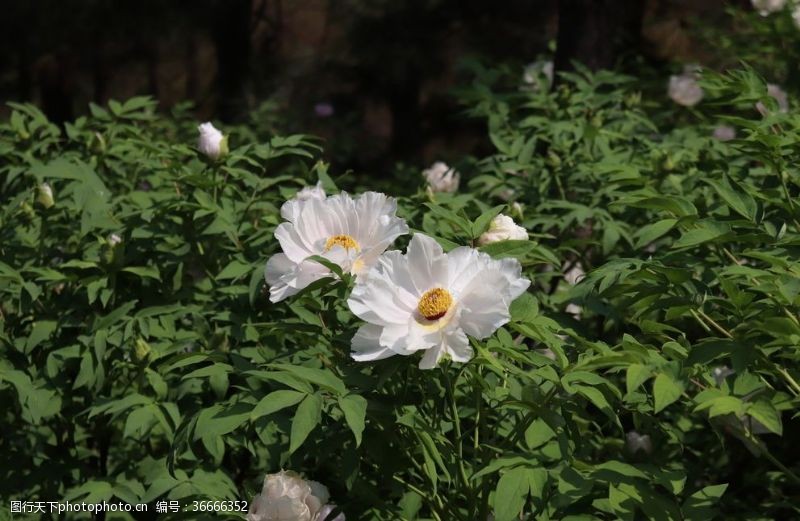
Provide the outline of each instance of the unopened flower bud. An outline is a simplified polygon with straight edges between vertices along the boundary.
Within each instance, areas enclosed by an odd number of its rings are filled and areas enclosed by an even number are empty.
[[[528,234],[526,229],[516,224],[511,217],[499,213],[491,222],[487,231],[482,234],[478,240],[478,245],[484,245],[506,240],[528,240]]]
[[[152,351],[151,347],[145,340],[141,338],[137,338],[135,342],[134,353],[137,361],[143,362],[149,357]]]
[[[106,142],[103,136],[99,132],[95,132],[90,142],[90,149],[93,153],[98,154],[103,154],[106,150]]]
[[[54,206],[54,198],[53,191],[49,183],[43,181],[38,187],[37,192],[37,196],[36,201],[45,208],[48,209]]]
[[[198,147],[199,151],[212,160],[217,160],[228,154],[228,145],[227,138],[217,129],[211,123],[207,122],[198,126],[199,135],[198,142]]]

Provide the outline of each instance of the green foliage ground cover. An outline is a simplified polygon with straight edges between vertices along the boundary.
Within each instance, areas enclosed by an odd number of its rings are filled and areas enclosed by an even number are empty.
[[[320,181],[328,193],[374,189],[378,181],[328,172],[318,140],[304,135],[280,136],[246,127],[229,128],[230,154],[211,162],[195,151],[196,125],[182,109],[162,116],[145,97],[93,108],[90,115],[60,129],[30,105],[13,105],[12,116],[0,128],[0,498],[140,502],[253,498],[264,474],[289,468],[326,485],[349,519],[634,519],[792,519],[798,514],[798,446],[800,243],[800,172],[796,165],[800,120],[797,111],[780,112],[761,78],[749,70],[704,76],[705,101],[691,110],[641,94],[634,79],[607,72],[564,74],[555,90],[520,89],[515,77],[473,65],[473,81],[459,93],[469,116],[486,120],[492,155],[457,160],[462,186],[456,193],[427,193],[419,173],[397,184],[399,194],[418,184],[414,195],[400,197],[398,213],[413,229],[435,237],[446,250],[475,243],[499,211],[512,216],[529,231],[530,240],[503,241],[480,247],[495,258],[518,258],[532,287],[511,306],[511,321],[486,340],[472,340],[475,357],[467,364],[445,362],[432,371],[419,370],[417,357],[396,357],[369,363],[352,361],[349,343],[360,323],[345,304],[354,280],[347,275],[324,278],[290,299],[271,305],[263,276],[265,261],[280,250],[272,232],[281,221],[279,207],[302,187]],[[710,134],[722,122],[737,129],[736,140],[721,142]],[[178,513],[171,518],[197,519],[198,513]],[[764,117],[754,107],[759,101],[769,109]]]

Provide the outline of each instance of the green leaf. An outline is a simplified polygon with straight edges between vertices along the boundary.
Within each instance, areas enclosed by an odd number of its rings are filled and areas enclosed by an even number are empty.
[[[353,433],[356,440],[356,446],[361,445],[362,435],[365,425],[365,420],[367,408],[367,400],[360,395],[350,394],[344,397],[340,397],[338,401],[340,407],[344,414],[346,422]]]
[[[480,251],[488,254],[494,258],[498,258],[513,257],[518,258],[523,257],[537,248],[536,242],[525,240],[507,240],[488,244],[480,248]]]
[[[512,302],[509,310],[512,322],[526,322],[535,319],[539,312],[538,301],[531,293],[525,292]]]
[[[472,238],[477,239],[480,235],[484,233],[489,226],[491,222],[505,207],[505,205],[498,205],[482,213],[475,221],[472,226]]]
[[[631,393],[637,389],[652,376],[652,371],[648,366],[640,364],[630,364],[626,371],[626,389],[627,393]]]
[[[232,260],[215,278],[218,280],[237,279],[249,273],[254,269],[254,266],[242,262],[237,260]]]
[[[707,220],[705,221],[699,221],[697,227],[687,231],[673,244],[672,248],[687,248],[692,247],[721,238],[731,231],[728,225],[713,221]]]
[[[529,449],[535,449],[539,447],[554,438],[556,434],[546,421],[537,417],[525,431],[525,439]]]
[[[641,249],[664,235],[672,229],[677,224],[678,220],[673,218],[667,218],[642,227],[635,235],[636,239],[636,249]]]
[[[32,327],[31,332],[26,341],[25,350],[28,353],[42,342],[50,337],[50,336],[57,327],[57,322],[53,321],[37,321]]]
[[[297,408],[291,427],[289,452],[293,453],[304,443],[308,436],[320,422],[323,402],[321,397],[315,393],[306,397]]]
[[[757,207],[754,197],[727,176],[724,176],[722,180],[718,181],[706,178],[701,180],[712,186],[729,207],[750,221],[754,223]]]
[[[493,508],[496,521],[512,521],[520,515],[530,488],[529,476],[528,469],[521,467],[517,467],[503,473],[499,480],[493,500]]]
[[[347,390],[342,380],[338,377],[329,369],[319,369],[287,364],[271,364],[270,367],[276,368],[290,373],[302,379],[327,389],[339,395],[346,394]]]
[[[715,504],[718,503],[727,488],[727,484],[708,486],[693,494],[683,503],[682,508],[683,513],[686,519],[697,520],[714,519],[716,514]]]
[[[296,404],[305,398],[308,394],[297,391],[291,390],[278,390],[270,393],[260,400],[250,413],[250,419],[253,421],[259,418],[273,413]]]
[[[684,386],[682,382],[678,381],[669,373],[659,373],[656,377],[653,385],[654,403],[654,412],[658,413],[666,407],[678,400],[684,391]]]
[[[765,427],[775,434],[782,435],[782,423],[780,414],[770,402],[763,400],[759,400],[749,405],[746,412],[754,419],[761,423]]]

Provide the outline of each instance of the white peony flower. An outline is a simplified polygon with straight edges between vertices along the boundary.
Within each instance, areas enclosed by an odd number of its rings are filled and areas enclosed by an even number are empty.
[[[718,125],[713,131],[713,137],[718,140],[723,142],[732,140],[736,138],[736,131],[733,127],[726,125]]]
[[[297,200],[304,201],[311,199],[319,199],[321,200],[326,198],[326,194],[322,186],[322,182],[319,180],[315,186],[307,186],[298,192],[295,197]]]
[[[785,6],[786,0],[751,0],[753,7],[758,11],[761,16],[767,16],[774,12],[782,10]]]
[[[364,282],[358,281],[348,301],[351,311],[368,323],[360,328],[352,340],[353,358],[359,361],[379,360],[396,354],[409,355],[419,350],[427,351],[418,366],[423,369],[433,368],[445,355],[459,362],[467,362],[473,355],[467,335],[480,339],[485,339],[510,320],[509,305],[529,287],[530,281],[521,277],[521,264],[515,259],[494,260],[486,254],[467,247],[459,247],[446,254],[435,240],[418,232],[412,237],[406,254],[396,251],[385,252]]]
[[[328,518],[333,512],[337,505],[329,504],[325,504],[321,509],[317,515],[316,521],[346,521],[345,514],[341,513],[329,519]]]
[[[788,95],[779,85],[769,83],[771,84],[767,84],[767,94],[777,102],[779,112],[784,113],[788,112],[789,105],[788,104]],[[764,103],[760,101],[756,103],[756,108],[762,116],[766,116],[769,114],[769,110],[764,104]]]
[[[331,274],[330,270],[318,262],[306,259],[311,256],[318,255],[340,266],[344,271],[358,275],[367,272],[377,259],[396,238],[409,232],[404,220],[395,215],[397,206],[396,201],[381,193],[368,192],[354,199],[348,193],[343,193],[322,199],[312,198],[304,200],[294,199],[286,202],[281,209],[281,215],[287,221],[279,225],[275,233],[283,252],[270,257],[265,270],[265,279],[270,288],[270,301],[277,302],[295,294],[313,282]]]
[[[668,87],[668,96],[675,102],[681,105],[689,107],[694,106],[702,100],[704,93],[697,80],[697,68],[693,66],[685,66],[683,74],[670,76]]]
[[[554,74],[554,65],[552,61],[546,60],[538,60],[525,66],[523,74],[523,82],[532,90],[548,89],[553,82]]]
[[[516,224],[512,218],[503,214],[498,214],[491,222],[487,231],[482,234],[478,240],[478,245],[483,245],[506,240],[528,240],[528,234],[526,229]]]
[[[640,450],[649,455],[653,450],[652,443],[650,436],[646,434],[642,435],[635,431],[629,431],[626,435],[626,448],[633,454]]]
[[[460,174],[443,162],[439,161],[434,163],[431,167],[422,172],[430,188],[435,192],[454,192],[458,190],[460,179]]]
[[[198,126],[199,135],[198,142],[198,150],[212,160],[216,160],[228,153],[227,142],[227,138],[217,129],[209,121]]]
[[[329,498],[329,493],[325,486],[317,482],[304,480],[296,473],[289,471],[282,471],[275,474],[266,475],[261,493],[254,498],[246,517],[247,521],[316,521],[318,514]]]

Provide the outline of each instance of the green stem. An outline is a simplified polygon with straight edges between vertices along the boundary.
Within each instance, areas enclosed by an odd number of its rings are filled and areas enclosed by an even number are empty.
[[[455,389],[449,375],[450,365],[448,364],[443,370],[449,401],[451,415],[453,419],[455,434],[456,439],[454,441],[457,451],[459,473],[465,489],[470,490],[469,482],[464,465],[462,434],[459,415],[455,395]],[[471,493],[466,496],[471,498]]]

